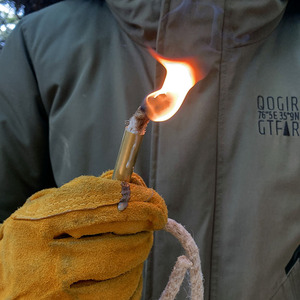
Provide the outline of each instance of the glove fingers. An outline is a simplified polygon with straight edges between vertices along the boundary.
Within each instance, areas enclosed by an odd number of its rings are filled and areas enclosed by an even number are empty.
[[[117,277],[113,278],[109,280],[101,281],[95,281],[77,282],[72,284],[68,292],[72,297],[72,299],[89,300],[101,299],[110,300],[116,300],[114,299],[123,300],[136,300],[140,299],[142,290],[142,277],[143,263],[133,269]]]
[[[99,233],[112,232],[119,234],[125,234],[136,233],[142,231],[153,231],[162,228],[165,223],[165,216],[161,213],[160,209],[150,203],[129,203],[128,207],[120,213],[117,209],[117,206],[108,206],[96,209],[92,211],[79,212],[74,212],[68,213],[68,224],[61,225],[60,217],[51,221],[51,227],[48,231],[50,234],[51,230],[54,237],[62,233],[67,233],[74,237],[78,238],[84,235],[99,234]]]
[[[38,193],[29,198],[25,205],[15,212],[12,216],[13,219],[34,220],[43,220],[61,216],[63,220],[69,219],[63,215],[68,214],[70,218],[74,217],[74,222],[78,225],[83,225],[78,223],[78,216],[81,216],[83,211],[90,213],[100,208],[101,214],[106,212],[101,210],[109,206],[115,207],[112,215],[106,215],[101,218],[101,222],[112,222],[123,217],[122,214],[128,215],[127,209],[121,214],[117,209],[117,205],[122,197],[122,188],[119,181],[102,178],[98,178],[91,176],[83,176],[77,178],[58,189],[45,190]],[[148,205],[153,208],[155,213],[160,216],[160,223],[156,227],[162,228],[166,222],[167,218],[167,211],[166,206],[163,200],[154,190],[148,189],[140,185],[130,184],[130,199],[128,207],[134,205],[138,206],[140,205],[144,207]],[[65,221],[54,225],[62,227],[70,223]],[[86,223],[93,223],[90,218],[86,218]],[[51,229],[52,227],[46,229]]]
[[[140,300],[142,296],[143,284],[143,276],[141,276],[140,279],[138,286],[133,295],[130,299],[131,300]]]
[[[64,287],[70,286],[75,282],[86,280],[104,280],[115,277],[127,272],[131,269],[144,262],[148,255],[152,245],[153,240],[153,236],[152,232],[143,232],[135,234],[122,236],[111,234],[106,234],[98,236],[82,238],[80,239],[69,238],[53,241],[50,245],[52,254],[57,257],[56,268],[57,271],[63,279],[63,283]]]
[[[151,231],[159,229],[163,227],[165,223],[166,216],[161,213],[161,209],[152,203],[136,202],[132,203],[129,203],[128,207],[122,212],[118,211],[117,205],[112,205],[101,207],[96,209],[80,211],[70,211],[63,214],[43,219],[33,221],[29,220],[15,220],[12,222],[12,231],[10,234],[15,235],[16,230],[19,233],[27,237],[30,231],[36,239],[42,234],[43,238],[50,240],[64,234],[68,234],[76,238],[78,238],[84,235],[93,235],[108,232],[113,232],[119,234],[125,234],[134,233],[142,231]]]

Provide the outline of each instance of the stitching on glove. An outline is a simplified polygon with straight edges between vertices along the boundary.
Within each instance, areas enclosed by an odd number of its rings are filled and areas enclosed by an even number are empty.
[[[96,178],[87,176],[83,176],[74,180],[60,188],[52,189],[49,193],[47,189],[39,193],[40,197],[35,197],[35,193],[30,199],[34,196],[34,201],[29,201],[12,215],[12,219],[23,219],[36,220],[43,219],[60,215],[74,211],[87,210],[91,210],[107,206],[112,206],[119,203],[119,210],[124,210],[128,205],[128,201],[133,202],[151,202],[154,197],[155,199],[155,191],[151,189],[146,190],[139,185],[124,182],[114,183],[115,186],[107,190],[99,186]],[[78,191],[79,195],[74,194],[73,186],[79,185]],[[103,192],[102,197],[98,196]],[[114,187],[115,192],[111,191]],[[94,189],[94,183],[97,188]],[[88,185],[91,181],[91,186]]]
[[[88,210],[93,209],[95,209],[102,206],[107,206],[115,204],[119,197],[119,194],[115,193],[116,194],[112,193],[112,198],[116,198],[116,200],[112,201],[112,202],[105,205],[102,203],[98,201],[90,201],[90,199],[79,197],[75,199],[78,201],[83,201],[85,202],[77,203],[72,205],[68,205],[57,207],[58,204],[62,205],[63,204],[71,201],[69,200],[71,199],[67,199],[50,203],[48,203],[42,207],[38,207],[33,212],[30,204],[27,208],[23,207],[24,208],[24,212],[19,214],[18,212],[14,218],[18,219],[23,217],[27,217],[33,215],[37,216],[36,215],[42,212],[47,214],[47,216],[38,217],[37,219],[41,218],[50,217],[50,215],[48,214],[56,215],[69,212],[73,210],[73,209],[78,210],[82,210],[83,208]],[[89,207],[85,207],[83,206],[88,206]],[[75,200],[74,198],[71,200]],[[75,209],[78,208],[80,209]],[[47,212],[45,211],[48,210]]]

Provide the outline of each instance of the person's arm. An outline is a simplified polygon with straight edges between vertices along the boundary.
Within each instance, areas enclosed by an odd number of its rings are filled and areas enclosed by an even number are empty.
[[[6,45],[0,53],[0,222],[7,217],[18,207],[22,205],[29,196],[38,190],[46,187],[55,186],[51,168],[48,148],[48,119],[40,98],[38,85],[35,76],[34,67],[31,61],[29,47],[26,42],[26,32],[22,27],[22,20],[8,39]]]

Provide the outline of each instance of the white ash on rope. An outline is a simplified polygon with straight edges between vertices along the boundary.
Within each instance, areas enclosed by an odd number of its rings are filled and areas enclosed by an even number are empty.
[[[141,107],[139,107],[135,113],[130,119],[126,128],[127,130],[128,131],[135,134],[144,135],[146,130],[147,125],[149,122],[150,121],[146,114],[144,109]]]

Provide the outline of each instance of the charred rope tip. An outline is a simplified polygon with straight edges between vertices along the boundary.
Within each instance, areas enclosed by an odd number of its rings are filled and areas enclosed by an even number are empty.
[[[121,193],[122,197],[118,204],[118,210],[121,211],[125,210],[126,209],[128,205],[128,201],[130,200],[130,186],[128,182],[122,181],[121,184]]]
[[[144,108],[140,106],[128,122],[127,130],[132,133],[137,134],[144,135],[146,130],[146,128],[150,120],[147,116]]]

